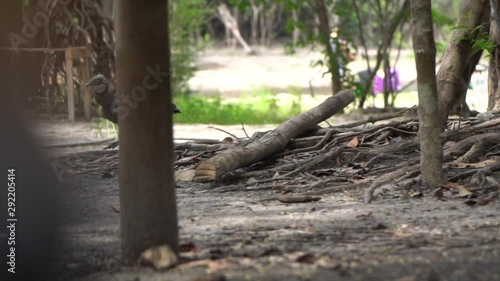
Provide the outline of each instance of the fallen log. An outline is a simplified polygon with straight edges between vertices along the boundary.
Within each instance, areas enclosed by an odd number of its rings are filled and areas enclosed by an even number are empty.
[[[199,182],[207,182],[219,179],[223,175],[238,168],[245,167],[265,159],[277,153],[283,152],[290,140],[299,136],[319,123],[327,119],[347,106],[354,100],[354,95],[352,90],[342,90],[334,96],[330,97],[318,106],[312,109],[286,121],[275,129],[266,133],[259,138],[251,142],[245,146],[236,146],[233,148],[222,152],[216,155],[208,161],[200,162],[196,168],[194,181]]]

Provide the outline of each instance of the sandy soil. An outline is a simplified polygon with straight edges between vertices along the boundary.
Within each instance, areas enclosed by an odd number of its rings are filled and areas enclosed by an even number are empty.
[[[430,196],[419,198],[409,198],[404,190],[380,197],[372,204],[363,204],[361,198],[362,190],[350,190],[323,196],[317,203],[287,204],[265,200],[274,194],[268,190],[229,190],[213,185],[177,182],[177,190],[181,244],[196,246],[180,255],[185,264],[165,272],[156,272],[147,268],[120,266],[119,213],[114,209],[118,204],[118,182],[116,174],[106,178],[98,174],[84,174],[76,176],[64,176],[60,187],[62,192],[60,238],[64,245],[55,259],[56,280],[291,280],[500,280],[500,204],[496,201],[484,206],[471,207],[458,200],[440,201]],[[192,82],[207,91],[221,91],[228,95],[234,95],[261,84],[271,85],[277,89],[285,89],[290,85],[307,88],[311,76],[316,87],[326,86],[319,73],[311,74],[308,60],[289,59],[274,51],[267,55],[241,58],[235,54],[224,56],[216,52],[201,59],[207,70],[198,72]],[[42,145],[52,145],[97,140],[92,124],[81,122],[71,124],[65,121],[63,115],[40,120],[33,125],[33,133],[41,139]],[[221,139],[228,135],[203,125],[184,126],[175,125],[175,138],[200,138]],[[44,149],[49,155],[62,155],[88,150],[100,150],[102,145]],[[234,64],[248,72],[241,81],[234,78],[224,66]],[[241,126],[216,126],[243,137]],[[275,126],[246,126],[247,133],[271,129]],[[285,72],[294,65],[301,71]],[[318,54],[303,53],[300,55],[313,57]],[[205,262],[192,263],[192,259]],[[218,74],[207,72],[218,70]]]
[[[198,59],[196,65],[199,69],[190,81],[190,85],[193,90],[206,94],[219,94],[224,97],[233,97],[254,91],[260,88],[271,89],[277,93],[284,92],[290,92],[291,88],[303,89],[303,94],[311,94],[311,88],[315,95],[331,95],[331,89],[329,75],[324,75],[327,71],[325,67],[310,67],[313,63],[322,58],[322,53],[306,49],[298,49],[296,55],[292,56],[286,55],[283,47],[276,47],[272,49],[261,49],[256,56],[243,56],[241,50],[211,49],[202,54]],[[469,90],[466,100],[471,109],[481,112],[486,111],[488,99],[487,94],[487,72],[478,72],[473,74],[471,81],[473,89]],[[412,51],[404,50],[399,57],[397,65],[402,86],[410,85],[404,91],[416,91],[416,84],[411,84],[416,78],[416,68]],[[398,107],[411,106],[417,102],[417,93],[415,92],[406,97],[402,95],[397,99]],[[348,65],[353,75],[367,69],[366,62],[359,57]],[[381,97],[375,106],[384,107]],[[372,58],[376,55],[374,50],[368,52]],[[405,99],[412,100],[410,104],[406,103]],[[383,72],[379,71],[378,75],[383,76]],[[482,60],[483,64],[488,62]]]
[[[331,89],[329,75],[323,75],[327,69],[323,67],[310,68],[312,64],[323,57],[320,52],[300,48],[294,56],[285,55],[283,46],[271,49],[263,49],[253,56],[243,56],[240,50],[230,50],[224,49],[208,50],[198,58],[196,65],[199,69],[191,80],[190,85],[193,90],[208,93],[219,93],[223,96],[234,96],[263,87],[273,89],[279,92],[287,92],[290,86],[306,90],[309,94],[309,86],[313,87],[316,93],[330,94]],[[401,81],[403,85],[414,79],[416,75],[415,65],[410,52],[404,51],[400,60],[400,67]],[[348,65],[353,74],[366,69],[366,63],[359,58]]]

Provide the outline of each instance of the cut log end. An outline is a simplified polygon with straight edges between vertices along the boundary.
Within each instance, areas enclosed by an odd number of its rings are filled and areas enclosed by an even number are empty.
[[[208,182],[216,180],[217,172],[215,165],[213,163],[209,162],[200,162],[196,168],[194,176],[193,181],[198,182]]]

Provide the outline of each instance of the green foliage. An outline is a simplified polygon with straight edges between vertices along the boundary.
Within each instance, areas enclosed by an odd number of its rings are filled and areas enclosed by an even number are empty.
[[[483,25],[479,25],[469,31],[465,31],[463,35],[458,37],[457,40],[462,41],[467,41],[472,43],[472,53],[476,53],[483,50],[488,52],[488,54],[491,54],[496,46],[490,38],[489,31],[485,29]],[[457,25],[451,28],[454,30],[457,29],[467,29],[466,25]]]
[[[108,138],[113,137],[117,137],[118,135],[118,126],[104,118],[100,117],[94,117],[93,116],[92,121],[94,124],[96,132],[96,137],[106,137]]]
[[[210,38],[204,37],[202,42],[196,42],[196,33],[206,24],[210,11],[206,5],[206,1],[202,0],[171,0],[169,3],[169,20],[171,53],[172,81],[172,87],[174,95],[180,93],[189,91],[188,83],[189,79],[193,76],[195,69],[193,65],[197,52],[203,49],[204,45]]]
[[[433,10],[432,8],[432,18],[434,25],[438,26],[436,27],[450,26],[454,24],[456,20],[456,19],[453,18],[448,16],[448,15],[434,8]]]
[[[213,98],[209,98],[199,95],[178,95],[173,101],[182,109],[182,113],[175,115],[174,119],[176,123],[185,123],[190,124],[197,123],[220,124],[224,125],[231,124],[273,124],[280,123],[302,112],[301,101],[301,95],[293,89],[290,89],[291,94],[287,94],[283,97],[275,95],[268,90],[260,90],[241,97],[236,100],[228,100],[222,99],[219,95]]]

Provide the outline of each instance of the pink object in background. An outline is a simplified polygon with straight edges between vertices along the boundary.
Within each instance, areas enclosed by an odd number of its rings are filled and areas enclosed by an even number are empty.
[[[387,77],[386,82],[388,86],[388,91],[391,92],[396,92],[400,90],[401,90],[401,83],[399,78],[399,74],[398,70],[394,68],[390,68],[389,73],[389,77]],[[379,93],[384,92],[384,81],[383,77],[376,75],[373,81],[373,87],[374,93],[375,95]]]

